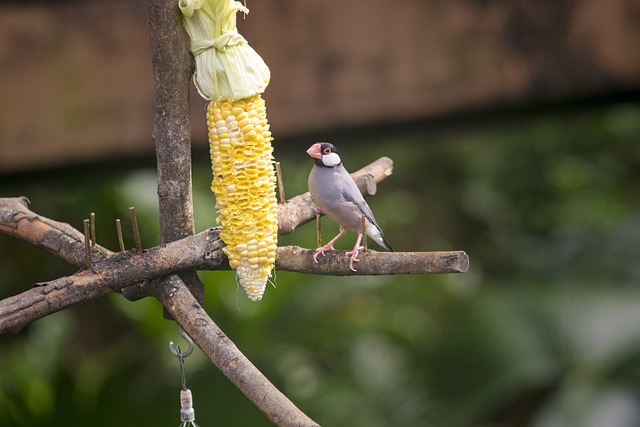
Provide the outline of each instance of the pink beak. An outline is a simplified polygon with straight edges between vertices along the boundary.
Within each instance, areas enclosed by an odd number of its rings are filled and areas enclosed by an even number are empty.
[[[320,159],[322,158],[321,147],[319,143],[315,143],[317,144],[314,144],[306,151],[309,156],[315,159]]]

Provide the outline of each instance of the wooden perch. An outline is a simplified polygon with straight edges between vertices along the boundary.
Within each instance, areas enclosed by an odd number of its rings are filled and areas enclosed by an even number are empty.
[[[186,269],[229,269],[228,261],[222,251],[223,242],[219,238],[219,229],[214,228],[173,242],[145,250],[138,254],[135,250],[114,254],[97,245],[93,246],[102,255],[112,255],[93,263],[93,271],[85,270],[70,276],[41,284],[16,296],[0,301],[0,332],[16,332],[32,321],[75,304],[99,297],[111,291],[115,291]],[[312,258],[313,250],[288,246],[279,248],[275,269],[315,274],[347,275],[418,274],[465,272],[468,267],[468,258],[465,252],[378,252],[369,250],[361,254],[356,273],[349,269],[349,263],[344,251],[329,251],[315,263]],[[63,254],[77,254],[64,257],[81,265],[83,259],[82,252],[84,246],[82,234],[66,224],[56,222],[29,211],[24,198],[0,199],[0,230],[35,244],[54,253],[61,254],[53,249],[60,248],[55,239],[44,239],[43,235],[62,238],[65,242]],[[165,279],[167,283],[176,281],[177,277]],[[307,219],[299,217],[299,224]]]
[[[350,275],[386,275],[409,274],[430,274],[459,273],[467,271],[469,262],[467,254],[462,251],[440,252],[380,252],[369,250],[358,255],[359,260],[355,265],[356,271],[352,271],[349,267],[349,259],[346,255],[347,251],[329,251],[318,258],[318,262],[314,262],[313,257],[314,250],[301,248],[296,246],[279,247],[276,267],[280,270],[314,274],[343,276]]]

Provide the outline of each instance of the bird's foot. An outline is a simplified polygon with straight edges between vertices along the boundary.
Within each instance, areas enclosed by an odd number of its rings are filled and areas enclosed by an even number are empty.
[[[317,259],[319,255],[324,255],[325,252],[330,250],[334,250],[333,246],[332,244],[328,244],[318,248],[314,251],[313,256],[314,262],[318,263],[318,259]]]
[[[353,263],[359,261],[358,256],[359,253],[365,249],[364,246],[358,246],[357,248],[352,251],[347,252],[345,256],[351,256],[349,266],[352,271],[358,271],[354,268]]]

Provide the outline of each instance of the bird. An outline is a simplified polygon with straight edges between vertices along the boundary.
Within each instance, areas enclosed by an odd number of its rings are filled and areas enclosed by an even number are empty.
[[[314,252],[313,257],[314,261],[318,263],[318,256],[330,250],[334,250],[333,245],[338,239],[346,234],[349,229],[355,230],[358,234],[354,249],[346,254],[350,257],[349,268],[355,272],[354,263],[358,261],[358,253],[364,249],[360,244],[365,235],[369,236],[379,245],[388,251],[394,251],[376,221],[372,211],[368,205],[353,179],[344,166],[337,150],[333,144],[326,142],[316,142],[306,152],[314,161],[314,165],[309,175],[308,186],[311,197],[321,211],[339,225],[341,231],[325,245],[317,248]]]

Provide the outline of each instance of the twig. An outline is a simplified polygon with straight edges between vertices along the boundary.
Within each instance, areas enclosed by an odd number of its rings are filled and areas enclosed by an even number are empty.
[[[92,269],[92,265],[91,250],[92,243],[90,237],[90,220],[86,219],[83,222],[84,235],[85,257],[85,266],[90,269]]]
[[[91,246],[95,246],[97,242],[96,235],[96,216],[94,212],[93,211],[90,215],[90,228],[91,242]]]
[[[286,199],[281,169],[280,162],[276,162],[275,165],[277,181],[278,191],[280,202],[282,204],[286,204]]]
[[[136,253],[139,254],[142,252],[142,247],[139,229],[137,218],[134,207],[129,207],[130,215],[130,219],[132,227],[133,234]]]
[[[116,219],[116,228],[119,245],[120,252],[124,252],[125,250],[122,228],[120,219]]]

